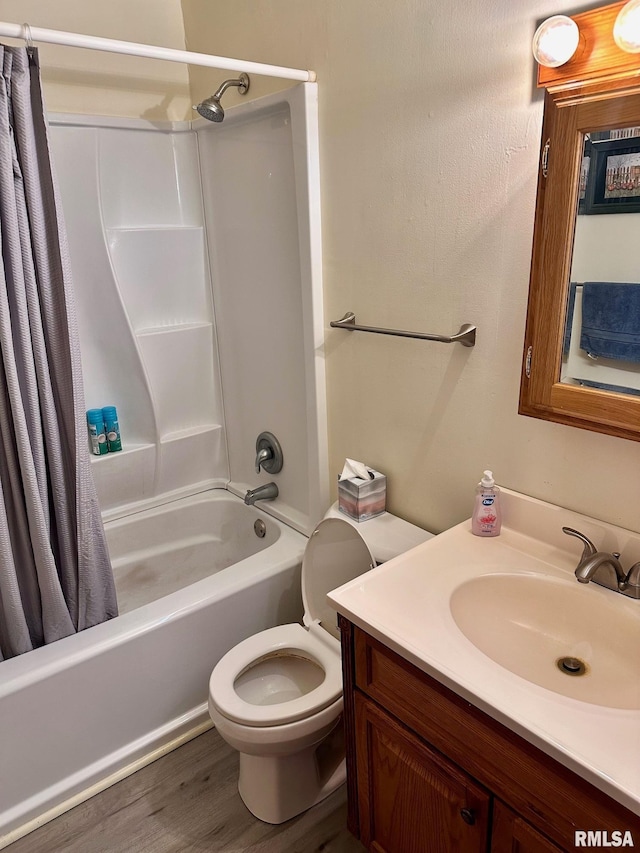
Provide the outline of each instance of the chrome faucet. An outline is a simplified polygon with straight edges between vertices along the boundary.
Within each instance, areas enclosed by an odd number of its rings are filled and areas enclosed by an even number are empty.
[[[244,503],[249,506],[254,505],[259,500],[263,500],[268,501],[273,500],[278,497],[279,491],[277,485],[271,482],[246,492],[244,499]]]
[[[584,545],[582,555],[575,570],[576,579],[581,583],[593,582],[606,588],[636,599],[640,599],[640,562],[634,564],[626,575],[620,561],[620,553],[598,551],[593,543],[581,532],[569,527],[561,528],[565,534],[578,538]]]
[[[626,582],[625,573],[619,561],[620,554],[617,551],[610,554],[606,552],[596,552],[586,559],[581,561],[575,571],[576,579],[582,583],[587,583],[595,579],[595,575],[601,567],[608,566],[614,569],[616,580],[616,584],[618,587]]]
[[[272,433],[267,431],[262,431],[257,438],[256,443],[255,471],[258,475],[262,469],[271,474],[275,474],[279,473],[283,466],[283,454],[281,446],[276,436]]]

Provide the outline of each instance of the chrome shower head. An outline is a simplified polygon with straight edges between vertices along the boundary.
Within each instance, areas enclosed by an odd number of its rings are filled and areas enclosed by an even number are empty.
[[[238,79],[232,79],[224,81],[214,94],[204,100],[198,105],[193,107],[202,117],[210,121],[217,122],[222,122],[224,118],[224,110],[221,105],[220,100],[225,91],[232,86],[236,86],[240,94],[245,95],[249,88],[250,82],[248,74],[242,73]]]
[[[222,122],[224,118],[224,111],[220,103],[219,98],[215,98],[214,96],[210,96],[195,107],[199,115],[210,121],[217,122]]]

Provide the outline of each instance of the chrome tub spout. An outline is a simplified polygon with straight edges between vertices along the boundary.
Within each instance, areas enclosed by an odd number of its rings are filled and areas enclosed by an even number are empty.
[[[256,501],[263,500],[268,501],[276,499],[279,493],[278,487],[275,483],[271,482],[251,490],[247,491],[244,497],[244,503],[249,506],[254,505]]]

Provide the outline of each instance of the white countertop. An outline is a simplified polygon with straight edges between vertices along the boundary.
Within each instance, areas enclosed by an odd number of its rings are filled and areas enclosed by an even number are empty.
[[[621,552],[624,570],[640,558],[640,534],[635,533],[504,489],[503,494],[503,528],[499,537],[483,538],[471,535],[469,520],[441,534],[328,594],[337,611],[407,660],[640,816],[640,678],[638,682],[638,711],[614,708],[580,701],[534,684],[497,664],[477,648],[458,628],[448,604],[455,589],[470,578],[498,572],[543,574],[571,581],[583,548],[578,541],[561,533],[562,525],[577,528],[591,538],[600,550]],[[640,657],[640,602],[590,583],[581,589],[604,602],[603,606],[619,606],[638,619],[638,636],[629,643],[628,655]]]

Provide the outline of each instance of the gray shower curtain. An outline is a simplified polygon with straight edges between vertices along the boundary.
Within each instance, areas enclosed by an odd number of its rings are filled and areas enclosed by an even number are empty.
[[[36,50],[0,46],[0,240],[3,260],[0,280],[0,661],[69,635],[117,615],[113,578],[91,472],[86,432],[79,347],[64,226],[52,174]]]

